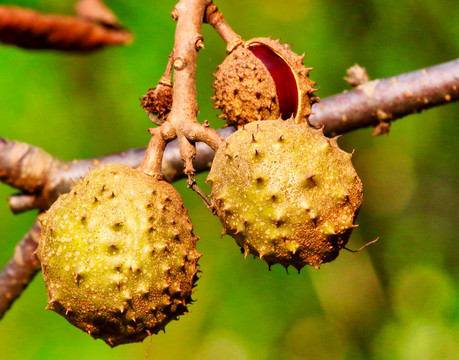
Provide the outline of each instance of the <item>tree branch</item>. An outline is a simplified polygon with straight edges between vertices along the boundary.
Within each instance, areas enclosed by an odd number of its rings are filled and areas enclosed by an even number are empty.
[[[12,6],[0,6],[0,42],[10,44],[29,49],[49,49],[65,51],[88,51],[111,45],[120,45],[130,43],[132,39],[132,34],[117,24],[110,23],[94,22],[94,17],[101,17],[99,9],[96,16],[86,5],[80,8],[85,17],[75,17],[59,15],[50,15],[41,13],[34,10]],[[115,21],[105,14],[105,20],[109,22]]]
[[[362,127],[378,125],[380,121],[391,121],[432,107],[459,100],[459,59],[425,69],[367,83],[349,91],[326,98],[313,106],[314,115],[310,117],[311,124],[317,127],[324,126],[325,134],[332,135],[348,132]],[[145,156],[145,149],[133,149],[120,153],[92,159],[63,162],[46,153],[42,150],[26,144],[0,139],[0,180],[25,192],[24,196],[32,195],[40,199],[38,208],[44,209],[52,204],[59,194],[69,191],[73,181],[85,176],[89,169],[109,163],[122,163],[136,168]],[[34,258],[35,249],[33,245],[39,238],[38,228],[34,227],[17,246],[22,259],[29,259],[18,264],[14,257],[6,265],[0,276],[0,317],[9,308],[38,270]],[[177,141],[172,141],[165,149],[162,164],[163,177],[170,182],[184,177],[183,163]],[[197,155],[192,164],[197,173],[208,170],[212,163],[214,152],[210,147],[202,143],[197,143]],[[229,128],[218,130],[223,137],[229,136],[235,129]],[[30,199],[24,199],[23,203],[30,203]],[[390,116],[383,116],[382,111]]]
[[[36,274],[41,268],[40,263],[35,253],[40,237],[40,228],[36,222],[16,246],[14,255],[5,266],[0,274],[0,320],[5,313],[33,279]]]
[[[309,117],[309,122],[316,127],[324,126],[325,135],[333,136],[360,128],[371,126],[376,126],[381,122],[387,122],[440,105],[459,100],[459,59],[456,60],[427,68],[391,77],[368,82],[352,90],[323,99],[312,107],[313,115]]]
[[[119,153],[91,159],[74,160],[66,162],[59,160],[38,147],[23,143],[0,138],[0,181],[21,191],[21,193],[13,195],[10,200],[10,207],[14,214],[33,209],[46,210],[55,201],[60,194],[68,192],[75,181],[86,176],[89,170],[110,163],[121,163],[135,168],[141,164],[145,156],[146,148],[132,149]],[[169,182],[185,177],[178,141],[172,141],[166,147],[161,166],[164,179]],[[197,157],[193,163],[196,172],[203,172],[210,168],[214,154],[214,150],[204,143],[196,143]],[[222,137],[227,137],[233,132],[234,128],[225,128],[218,131]]]
[[[59,184],[54,182],[57,172],[63,168],[67,167],[65,163],[55,158],[41,149],[21,142],[10,141],[0,138],[0,180],[5,183],[20,190],[25,195],[21,196],[15,196],[10,202],[11,210],[15,213],[20,212],[21,207],[27,210],[31,208],[46,209],[51,205],[60,193]]]
[[[432,107],[459,100],[459,59],[450,62],[392,77],[369,82],[349,91],[323,99],[312,107],[314,113],[309,119],[311,124],[316,127],[324,126],[324,132],[328,135],[332,136],[365,127],[378,125],[382,121],[391,121]],[[52,204],[60,193],[67,192],[75,180],[84,177],[90,169],[108,163],[123,163],[136,168],[141,162],[145,154],[145,148],[129,150],[121,153],[92,159],[63,162],[40,149],[30,145],[0,138],[0,180],[22,191],[25,196],[35,195],[38,199],[33,203],[30,198],[19,199],[15,197],[13,203],[34,204],[34,208],[44,210]],[[183,166],[178,141],[172,141],[165,149],[161,167],[165,179],[170,182],[184,177]],[[213,158],[213,149],[202,143],[198,143],[196,157],[193,164],[197,172],[209,170]],[[218,131],[224,137],[228,136],[235,129],[225,128]],[[192,140],[198,141],[203,135],[193,135],[193,131],[188,131]],[[12,210],[20,213],[20,206],[13,206]],[[30,205],[24,205],[25,209],[30,209]],[[202,124],[199,130],[207,124]]]
[[[172,105],[169,113],[160,127],[151,129],[152,139],[146,151],[145,158],[138,168],[151,176],[162,177],[161,160],[164,154],[166,144],[177,137],[181,157],[184,162],[184,172],[188,177],[188,183],[190,187],[200,193],[194,178],[195,171],[193,164],[196,154],[195,142],[204,142],[215,151],[224,140],[216,130],[209,127],[207,121],[204,125],[197,122],[198,109],[196,87],[196,72],[198,52],[204,46],[201,32],[201,28],[205,15],[205,10],[212,0],[180,0],[171,13],[172,17],[177,21],[174,46],[171,59],[174,71],[174,79],[172,95]]]

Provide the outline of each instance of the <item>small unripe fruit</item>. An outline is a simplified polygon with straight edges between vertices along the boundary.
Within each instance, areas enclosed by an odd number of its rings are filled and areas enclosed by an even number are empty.
[[[196,250],[196,241],[188,215],[180,196],[171,185],[124,165],[104,165],[91,171],[85,178],[76,183],[70,192],[61,196],[41,218],[42,236],[37,253],[41,263],[49,299],[48,308],[62,315],[71,323],[95,338],[101,338],[111,346],[127,343],[141,341],[147,336],[162,330],[169,321],[187,312],[187,306],[190,302],[197,271],[197,261],[200,256]]]
[[[319,99],[313,95],[315,83],[309,79],[310,68],[305,67],[302,62],[304,55],[300,56],[291,51],[289,45],[281,45],[279,41],[268,38],[256,38],[245,42],[234,49],[219,67],[215,75],[216,79],[213,86],[215,91],[215,108],[220,108],[223,113],[219,116],[227,121],[227,125],[234,126],[241,126],[247,123],[259,120],[274,120],[280,118],[286,119],[294,117],[297,123],[306,123],[308,117],[311,113],[311,105]]]
[[[207,179],[212,185],[212,203],[223,225],[225,232],[233,237],[246,255],[252,254],[263,259],[270,264],[279,263],[286,267],[291,265],[299,270],[307,264],[317,267],[322,263],[334,260],[348,241],[362,198],[362,184],[351,163],[351,155],[339,149],[335,139],[327,139],[320,130],[313,129],[306,124],[297,124],[292,120],[274,120],[249,123],[232,134],[218,150]]]

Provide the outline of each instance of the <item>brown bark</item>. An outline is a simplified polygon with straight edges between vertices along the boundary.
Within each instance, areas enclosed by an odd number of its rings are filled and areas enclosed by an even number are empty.
[[[232,53],[233,49],[242,43],[242,39],[238,34],[234,32],[227,22],[224,19],[222,13],[218,9],[216,5],[210,2],[206,9],[205,17],[205,21],[210,25],[214,27],[217,32],[227,44],[227,53]]]
[[[459,59],[421,70],[369,82],[352,90],[326,98],[313,106],[314,113],[310,118],[311,124],[317,127],[324,126],[325,133],[329,135],[341,134],[361,127],[374,126],[432,107],[459,100]],[[146,149],[136,149],[95,159],[79,160],[64,163],[38,148],[22,143],[0,139],[0,180],[20,190],[25,194],[23,199],[15,198],[13,202],[23,204],[25,211],[31,207],[45,209],[52,204],[58,195],[69,190],[73,179],[84,177],[89,169],[109,162],[124,163],[134,167],[140,165]],[[172,142],[167,146],[163,157],[146,160],[162,170],[164,177],[167,181],[173,181],[184,176],[183,163],[177,142]],[[209,169],[213,158],[213,150],[202,143],[198,145],[197,156],[192,164],[198,173]],[[168,139],[175,136],[169,125],[162,129]],[[188,137],[193,141],[198,141],[201,135],[189,130]],[[219,131],[224,136],[228,136],[234,130],[229,127]],[[33,202],[28,195],[35,195],[37,200]],[[205,125],[198,124],[200,132]],[[159,146],[153,141],[151,146]],[[17,204],[17,211],[21,210]]]
[[[367,82],[350,91],[345,92],[323,99],[312,107],[313,114],[309,119],[311,125],[318,127],[323,125],[325,134],[332,136],[368,126],[378,126],[381,122],[386,123],[413,113],[419,112],[430,108],[459,100],[459,58],[452,61],[427,68],[391,77]]]
[[[41,13],[34,10],[11,6],[0,6],[0,41],[7,44],[10,44],[29,49],[49,49],[65,51],[88,51],[98,49],[104,46],[113,45],[122,45],[132,42],[132,34],[128,31],[121,28],[94,22],[85,18],[57,15],[50,15]]]
[[[48,208],[58,195],[60,191],[54,180],[59,169],[65,166],[63,162],[55,158],[41,149],[24,143],[11,141],[0,138],[0,179],[2,182],[18,189],[25,194],[23,197],[16,197],[10,202],[11,210],[16,213],[21,211],[22,208],[26,210],[33,208],[44,209]]]
[[[203,47],[203,39],[201,33],[201,28],[206,8],[209,4],[210,0],[181,0],[175,7],[172,13],[173,18],[177,21],[173,54],[171,61],[174,70],[172,98],[172,104],[170,112],[165,121],[160,127],[151,129],[152,139],[147,149],[144,161],[140,164],[139,169],[150,175],[158,177],[162,176],[161,165],[165,145],[177,137],[181,157],[184,161],[185,172],[189,178],[190,187],[195,184],[193,176],[195,172],[193,165],[193,160],[196,156],[195,142],[204,142],[215,151],[223,140],[217,131],[211,128],[206,124],[199,124],[196,118],[198,107],[196,96],[196,68],[198,51]]]
[[[40,236],[40,229],[36,222],[16,246],[14,255],[5,266],[0,274],[0,320],[5,313],[33,279],[37,272],[41,269],[39,260],[35,255],[35,251],[37,247]]]

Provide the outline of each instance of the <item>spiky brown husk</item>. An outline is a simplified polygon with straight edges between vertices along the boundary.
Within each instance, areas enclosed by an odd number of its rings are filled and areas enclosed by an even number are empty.
[[[331,261],[337,257],[341,248],[347,243],[362,199],[362,184],[351,163],[351,155],[339,149],[335,140],[324,137],[321,130],[315,130],[305,124],[297,124],[292,120],[259,121],[248,124],[231,135],[217,152],[207,180],[212,184],[212,203],[222,222],[225,232],[231,235],[246,254],[258,256],[271,264],[279,263],[286,267],[291,265],[298,269],[307,264],[317,267],[322,263]]]
[[[122,165],[107,165],[92,171],[83,179],[75,184],[70,193],[62,195],[42,218],[42,237],[37,254],[41,262],[49,298],[48,308],[62,315],[71,323],[96,338],[101,338],[111,346],[143,340],[149,334],[161,331],[168,322],[187,311],[197,273],[197,261],[200,256],[196,250],[196,241],[188,215],[180,196],[170,184],[155,179],[138,170]]]
[[[309,78],[310,68],[304,67],[303,62],[304,55],[300,56],[293,52],[288,44],[282,45],[279,41],[268,38],[256,38],[248,41],[231,52],[217,69],[214,75],[216,79],[213,86],[215,92],[214,101],[215,108],[221,109],[222,113],[220,117],[226,120],[228,126],[241,126],[247,123],[259,120],[274,120],[280,118],[279,102],[275,83],[268,70],[263,63],[248,48],[255,44],[262,44],[276,53],[289,65],[296,79],[297,89],[291,89],[298,92],[298,107],[295,117],[296,123],[306,123],[311,111],[311,105],[319,99],[313,95],[315,83]]]
[[[163,124],[172,107],[173,89],[172,85],[165,85],[160,83],[160,84],[153,88],[149,88],[148,93],[141,98],[141,106],[149,113],[157,117],[154,122],[158,125]]]

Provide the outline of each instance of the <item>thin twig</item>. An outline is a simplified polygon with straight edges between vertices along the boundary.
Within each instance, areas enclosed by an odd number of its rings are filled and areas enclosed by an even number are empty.
[[[205,17],[205,21],[209,24],[214,27],[217,32],[227,44],[227,48],[226,49],[227,53],[231,53],[236,47],[242,43],[241,36],[236,33],[229,25],[224,19],[222,13],[218,9],[216,5],[210,2],[206,9]]]
[[[212,212],[215,210],[208,199],[204,192],[200,189],[193,175],[189,174],[191,175],[188,175],[187,186],[196,192],[201,198],[208,209]]]
[[[366,243],[356,250],[350,249],[345,246],[343,246],[343,250],[344,249],[348,251],[353,253],[357,253],[361,251],[368,246],[372,244],[373,244],[379,240],[379,237],[377,237],[377,238],[373,240]]]
[[[204,17],[205,9],[211,0],[180,0],[172,12],[173,19],[177,21],[172,61],[172,65],[174,69],[174,78],[172,96],[172,106],[170,112],[164,120],[160,127],[152,130],[152,135],[162,139],[159,145],[152,145],[147,148],[145,159],[139,168],[150,175],[161,176],[160,161],[163,155],[165,144],[177,137],[179,145],[180,153],[185,165],[185,174],[190,175],[194,174],[193,160],[196,155],[195,142],[204,142],[215,150],[223,141],[219,133],[205,125],[200,125],[196,118],[198,111],[196,91],[196,72],[198,51],[204,46],[201,31],[201,27]],[[161,128],[167,127],[166,132]],[[169,136],[164,136],[165,132]]]

